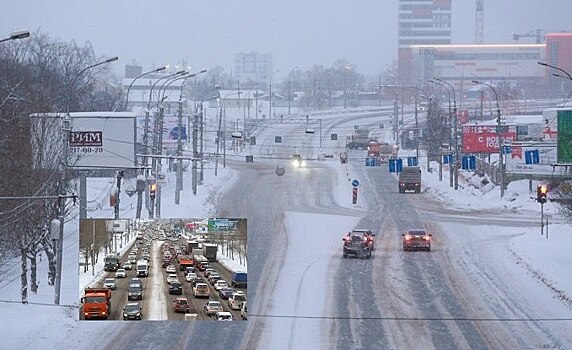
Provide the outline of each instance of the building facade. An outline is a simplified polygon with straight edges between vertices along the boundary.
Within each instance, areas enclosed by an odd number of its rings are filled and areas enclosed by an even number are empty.
[[[451,0],[399,0],[398,15],[398,80],[400,84],[410,84],[414,79],[412,72],[412,58],[410,49],[411,45],[440,45],[451,44],[451,25],[452,19]]]

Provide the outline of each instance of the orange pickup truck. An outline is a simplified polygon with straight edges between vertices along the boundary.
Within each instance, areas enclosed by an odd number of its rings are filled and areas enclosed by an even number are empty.
[[[83,311],[84,319],[88,320],[89,319],[100,318],[107,319],[111,311],[111,290],[107,288],[86,288],[84,291],[84,297],[80,300],[83,304]]]

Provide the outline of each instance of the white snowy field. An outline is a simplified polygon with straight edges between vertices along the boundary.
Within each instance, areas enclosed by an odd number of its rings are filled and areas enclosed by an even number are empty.
[[[19,259],[15,260],[0,278],[0,302],[2,309],[0,317],[0,348],[23,349],[70,349],[91,348],[105,335],[111,338],[117,330],[113,322],[78,322],[78,278],[77,270],[78,262],[77,217],[66,225],[62,294],[62,307],[53,306],[53,287],[47,286],[45,260],[37,266],[41,286],[37,295],[29,295],[29,305],[21,305],[20,301]],[[328,307],[319,293],[329,293],[326,279],[334,261],[340,261],[339,253],[341,234],[334,234],[351,228],[359,218],[355,217],[333,217],[329,215],[315,215],[311,217],[304,213],[288,212],[285,216],[285,231],[289,243],[281,258],[289,264],[284,264],[276,287],[271,295],[267,295],[269,308],[263,312],[269,314],[328,316]],[[556,297],[568,305],[572,299],[572,256],[569,252],[572,241],[572,226],[562,216],[557,205],[549,202],[543,207],[556,223],[549,225],[549,239],[540,235],[540,227],[507,228],[497,234],[511,236],[507,248],[501,247],[490,252],[490,259],[497,259],[496,252],[507,252],[502,261],[507,274],[514,275],[521,279],[534,281],[540,287],[533,289],[540,309],[547,297],[553,302]],[[535,193],[529,193],[527,180],[510,183],[502,199],[498,188],[480,187],[478,178],[461,176],[459,191],[454,191],[448,184],[449,175],[445,168],[442,181],[438,181],[438,174],[423,172],[423,194],[445,204],[450,209],[506,212],[524,218],[539,217],[539,205],[534,199]],[[219,176],[215,178],[210,170],[196,197],[190,194],[190,182],[186,182],[182,205],[173,205],[174,188],[170,174],[164,189],[162,211],[170,217],[207,217],[211,215],[213,199],[230,188],[235,175],[230,168],[219,167]],[[327,348],[326,327],[314,318],[297,320],[271,318],[266,320],[261,335],[260,349],[280,348],[273,339],[283,340],[284,347]],[[338,173],[339,182],[333,189],[335,197],[340,205],[352,208],[350,191],[351,186],[346,179],[355,177],[336,162],[327,161]],[[97,198],[102,208],[87,215],[94,217],[113,218],[113,209],[105,206],[108,201],[109,186],[92,182],[89,185],[89,198]],[[122,196],[121,217],[135,217],[135,197]],[[310,225],[322,228],[313,235],[299,235],[301,228]],[[291,263],[311,259],[313,265]],[[317,247],[320,253],[315,255]]]

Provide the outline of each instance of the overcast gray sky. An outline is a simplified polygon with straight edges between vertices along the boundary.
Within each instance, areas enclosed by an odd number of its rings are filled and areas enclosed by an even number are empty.
[[[166,64],[176,64],[181,58],[186,58],[195,71],[220,65],[229,73],[233,69],[235,52],[266,51],[273,53],[274,68],[281,70],[276,76],[283,76],[296,66],[307,70],[314,64],[332,65],[337,58],[345,58],[355,65],[358,72],[375,75],[386,65],[397,59],[397,0],[245,0],[241,1],[203,0],[180,0],[158,1],[132,0],[99,0],[95,1],[69,0],[0,0],[0,37],[5,37],[14,30],[37,30],[63,41],[74,40],[81,45],[90,40],[97,56],[119,56],[120,60],[114,64],[114,70],[122,75],[124,65],[134,61],[148,69]],[[485,43],[513,43],[511,32],[525,33],[540,28],[547,32],[572,31],[572,0],[485,0],[484,25]],[[453,43],[474,43],[475,0],[453,0]],[[535,42],[532,37],[519,42]]]

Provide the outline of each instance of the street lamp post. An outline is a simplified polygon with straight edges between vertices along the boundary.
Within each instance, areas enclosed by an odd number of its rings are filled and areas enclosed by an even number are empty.
[[[455,156],[453,168],[454,174],[454,190],[458,190],[458,165],[459,161],[458,156],[458,119],[457,115],[456,96],[455,91],[452,85],[445,81],[438,78],[433,78],[433,79],[442,83],[448,86],[451,90],[453,94],[453,111],[451,116],[453,123],[454,141],[455,145],[454,148],[455,152]]]
[[[499,104],[498,95],[495,88],[490,84],[478,81],[476,80],[471,81],[476,84],[484,85],[490,88],[493,92],[495,96],[496,104],[497,112],[496,110],[497,116],[497,137],[499,144],[499,180],[500,184],[501,192],[500,191],[501,199],[504,195],[504,173],[503,150],[503,143],[501,129],[501,112]]]
[[[168,66],[164,66],[159,68],[158,68],[141,74],[133,79],[129,86],[127,90],[126,97],[125,106],[125,110],[127,110],[128,104],[129,93],[131,88],[135,81],[144,76],[150,74],[160,72],[168,68]]]
[[[447,93],[448,99],[448,115],[451,116],[452,107],[451,106],[451,95],[449,91],[445,85],[440,82],[436,80],[430,79],[429,82],[435,85],[437,85],[443,88],[444,88]],[[442,181],[442,168],[443,158],[441,152],[442,154],[442,145],[439,145],[439,180]],[[453,181],[452,171],[450,171],[450,186],[452,187],[454,186]]]
[[[278,72],[280,71],[278,69],[271,73],[269,84],[269,119],[273,118],[272,117],[271,111],[272,105],[272,81],[273,75]]]
[[[240,91],[236,92],[237,91],[231,91],[224,96],[221,100],[219,115],[219,123],[217,135],[217,152],[215,160],[215,176],[219,175],[218,174],[218,162],[221,139],[222,136],[223,148],[223,167],[227,166],[226,165],[226,156],[225,131],[226,119],[223,124],[222,118],[223,120],[223,111],[225,114],[225,102],[228,97],[234,94],[240,95],[241,93]]]
[[[70,81],[67,103],[67,111],[63,121],[62,133],[64,142],[63,153],[61,163],[61,180],[59,186],[59,214],[58,218],[59,222],[59,234],[57,246],[57,263],[56,270],[55,293],[55,304],[59,306],[60,300],[62,263],[63,253],[64,222],[65,220],[65,205],[67,173],[69,150],[69,134],[71,131],[71,119],[70,114],[71,94],[78,78],[86,71],[97,66],[109,63],[118,60],[118,57],[114,57],[86,67],[78,72],[74,78]]]
[[[217,90],[217,95],[221,85],[216,85],[213,87],[205,90],[199,95],[197,100],[200,101],[200,112],[198,113],[200,117],[200,147],[199,151],[201,160],[200,161],[199,184],[203,185],[204,177],[204,167],[203,146],[204,142],[203,141],[204,128],[203,109],[203,99],[207,92],[214,91],[212,90]],[[198,106],[194,109],[197,111]]]
[[[11,33],[9,37],[1,39],[0,38],[0,43],[8,41],[21,39],[29,37],[30,35],[29,31],[17,31],[12,33]]]

